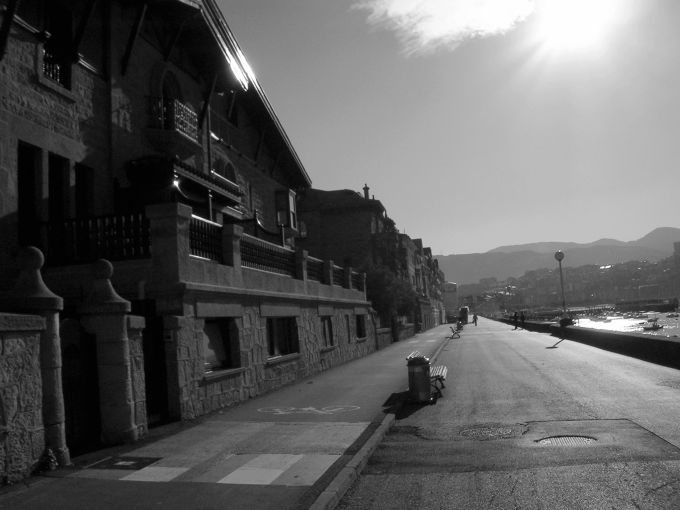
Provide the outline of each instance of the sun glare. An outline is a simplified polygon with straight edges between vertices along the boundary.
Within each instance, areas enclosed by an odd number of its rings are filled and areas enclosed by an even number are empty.
[[[617,16],[620,12],[620,0],[543,0],[538,14],[539,37],[542,44],[552,51],[581,51],[597,49],[606,39],[609,31],[612,27]]]

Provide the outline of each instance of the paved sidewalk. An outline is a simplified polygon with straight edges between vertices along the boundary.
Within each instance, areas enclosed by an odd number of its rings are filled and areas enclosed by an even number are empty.
[[[0,492],[0,509],[33,510],[58,508],[62,510],[105,510],[162,508],[168,510],[333,508],[353,480],[394,419],[393,412],[403,399],[409,384],[405,358],[415,348],[434,359],[446,343],[449,327],[445,324],[363,358],[313,376],[295,384],[203,418],[191,424],[175,424],[152,432],[153,437],[134,445],[102,451],[75,459],[75,468],[59,470]]]

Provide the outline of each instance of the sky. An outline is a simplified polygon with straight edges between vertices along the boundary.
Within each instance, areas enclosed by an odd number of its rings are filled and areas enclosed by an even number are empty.
[[[601,238],[635,241],[658,226],[680,227],[680,0],[217,0],[247,59],[312,180],[313,188],[361,190],[367,184],[373,197],[381,201],[401,232],[420,239],[437,255],[485,252],[498,246],[545,241],[591,242]]]

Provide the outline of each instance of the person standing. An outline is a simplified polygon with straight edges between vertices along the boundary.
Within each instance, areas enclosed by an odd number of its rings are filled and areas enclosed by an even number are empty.
[[[478,318],[477,314],[475,314],[477,313],[473,314],[473,322],[475,326],[477,326]]]
[[[513,317],[513,322],[515,327],[514,328],[515,330],[518,329],[518,323],[519,317],[517,311],[515,311]]]
[[[525,329],[525,321],[526,319],[524,311],[523,310],[520,314],[520,322],[522,329]]]

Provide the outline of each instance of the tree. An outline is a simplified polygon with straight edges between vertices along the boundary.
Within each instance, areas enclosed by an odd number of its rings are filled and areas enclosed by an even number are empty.
[[[373,307],[378,313],[382,321],[386,324],[390,324],[393,317],[400,315],[412,317],[417,307],[417,297],[416,293],[409,283],[400,279],[387,267],[382,265],[369,267],[366,271],[366,285],[367,297],[372,303]]]

